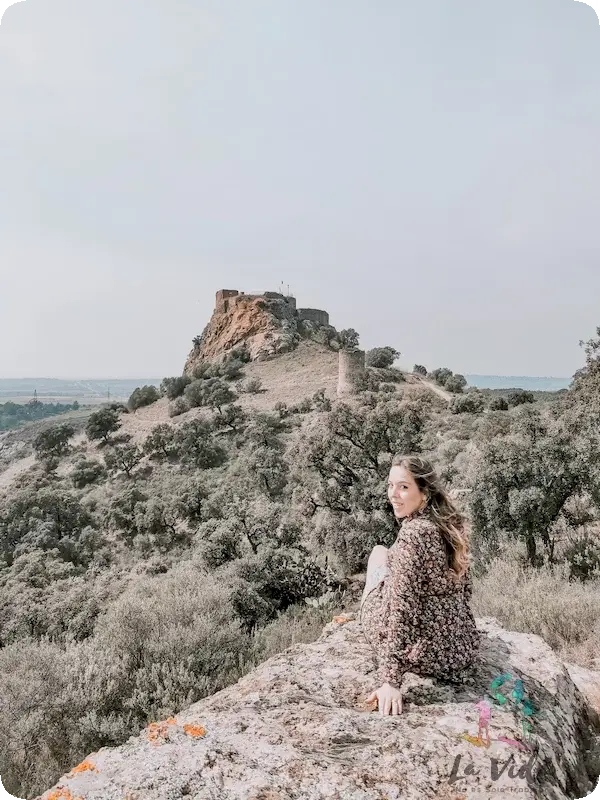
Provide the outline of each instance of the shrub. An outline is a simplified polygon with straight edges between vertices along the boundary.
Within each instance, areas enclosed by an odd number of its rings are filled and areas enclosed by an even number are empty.
[[[262,390],[262,381],[258,377],[254,377],[249,379],[244,383],[240,384],[240,390],[242,393],[253,394],[259,394]]]
[[[455,374],[446,379],[445,383],[445,387],[447,391],[458,394],[462,393],[464,389],[467,385],[467,382],[464,376],[459,374]]]
[[[75,488],[80,489],[92,484],[97,483],[105,479],[107,474],[104,466],[98,459],[86,459],[85,457],[78,460],[75,464],[70,474],[70,478]]]
[[[502,396],[494,396],[490,401],[488,406],[491,411],[505,411],[509,409],[509,405],[506,399]]]
[[[400,352],[389,346],[374,348],[367,352],[365,362],[367,366],[382,368],[387,368],[391,367],[395,360],[400,356]]]
[[[477,414],[483,411],[485,403],[482,393],[475,391],[453,397],[450,405],[450,409],[453,414],[473,413]]]
[[[183,376],[167,377],[162,380],[160,387],[160,392],[162,395],[166,395],[169,400],[174,400],[182,395],[186,386],[193,380],[187,375],[181,375]]]
[[[413,368],[413,373],[419,375],[426,377],[427,375],[427,370],[425,366],[421,365],[415,364]]]
[[[150,385],[146,385],[141,388],[136,388],[132,393],[128,400],[127,405],[130,410],[134,411],[141,407],[149,405],[159,400],[161,395],[157,387]]]
[[[515,389],[509,393],[507,397],[507,401],[509,406],[516,406],[529,403],[530,404],[535,402],[534,396],[531,392],[520,389]]]
[[[569,578],[585,581],[595,578],[600,578],[600,541],[593,541],[589,536],[584,536],[577,539],[566,548],[563,554],[565,561],[569,564],[570,572]]]
[[[189,411],[191,407],[189,403],[185,397],[179,395],[173,402],[169,404],[168,411],[170,417],[178,416]]]
[[[90,440],[100,440],[104,443],[110,442],[110,434],[116,432],[121,426],[119,419],[119,414],[117,410],[109,407],[101,409],[91,414],[87,422],[85,430],[87,435]]]

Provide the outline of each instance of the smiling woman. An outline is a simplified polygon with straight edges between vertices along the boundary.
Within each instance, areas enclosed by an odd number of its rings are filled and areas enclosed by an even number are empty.
[[[431,464],[419,456],[396,456],[393,460],[388,482],[388,497],[401,524],[399,535],[389,551],[380,545],[375,547],[369,560],[365,590],[361,603],[360,619],[365,637],[377,655],[379,688],[368,699],[377,700],[381,714],[400,714],[402,709],[401,680],[406,671],[459,683],[469,681],[481,638],[469,605],[472,590],[469,572],[469,550],[463,519],[444,490]]]

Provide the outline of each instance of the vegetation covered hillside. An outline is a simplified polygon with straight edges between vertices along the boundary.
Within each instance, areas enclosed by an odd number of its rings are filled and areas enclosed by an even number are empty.
[[[5,788],[18,796],[32,797],[93,750],[123,742],[150,721],[165,718],[234,681],[264,659],[296,641],[311,641],[335,612],[357,607],[367,558],[374,543],[392,544],[397,532],[386,498],[386,476],[394,453],[419,451],[431,457],[471,519],[476,614],[496,616],[508,629],[538,632],[566,659],[600,669],[600,486],[598,412],[600,405],[600,331],[588,345],[585,364],[570,391],[549,402],[524,402],[495,408],[482,392],[464,391],[459,375],[452,391],[432,392],[426,375],[405,376],[389,366],[370,366],[362,392],[342,403],[335,396],[335,353],[309,342],[271,361],[250,364],[236,351],[218,364],[203,361],[190,376],[166,377],[159,387],[138,387],[126,405],[114,404],[89,413],[80,428],[56,419],[29,442],[29,464],[5,482],[0,495],[0,709],[5,723],[0,730],[0,771]]]

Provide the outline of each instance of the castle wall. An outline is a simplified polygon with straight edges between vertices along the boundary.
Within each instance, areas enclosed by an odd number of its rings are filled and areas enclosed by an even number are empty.
[[[221,308],[227,311],[229,303],[229,299],[238,296],[239,294],[238,290],[229,290],[223,289],[216,292],[216,308]]]
[[[319,309],[307,308],[302,308],[297,310],[300,319],[316,322],[322,325],[329,325],[329,314],[325,311]]]
[[[350,351],[341,349],[339,352],[338,373],[338,381],[337,392],[338,396],[344,396],[357,394],[359,390],[358,386],[358,382],[365,372],[365,351],[361,350]]]

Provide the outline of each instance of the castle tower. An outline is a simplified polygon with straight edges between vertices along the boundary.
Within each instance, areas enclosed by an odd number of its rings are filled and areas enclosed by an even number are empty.
[[[339,354],[338,381],[337,392],[338,396],[345,396],[357,394],[359,390],[359,381],[364,376],[365,370],[365,350],[348,350],[340,349]]]

